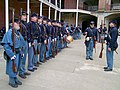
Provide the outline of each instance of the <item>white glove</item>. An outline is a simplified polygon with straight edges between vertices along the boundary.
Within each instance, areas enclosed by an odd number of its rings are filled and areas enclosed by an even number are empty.
[[[54,42],[54,39],[52,39],[52,42]]]
[[[88,37],[87,36],[86,41],[89,41],[91,39]]]
[[[55,42],[57,40],[55,37]]]
[[[63,36],[61,33],[61,38]]]
[[[24,56],[24,54],[22,54],[21,57],[22,59]]]
[[[15,60],[16,58],[15,54],[12,58],[11,56],[11,60]]]
[[[48,44],[50,42],[49,38],[48,40]]]
[[[105,37],[107,37],[107,34],[105,34]]]
[[[31,43],[29,43],[29,47],[31,47]]]

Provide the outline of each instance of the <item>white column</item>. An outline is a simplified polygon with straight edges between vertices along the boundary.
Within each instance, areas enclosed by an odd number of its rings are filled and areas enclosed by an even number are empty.
[[[61,12],[59,12],[59,23],[61,19]]]
[[[78,12],[76,12],[76,28],[78,25]]]
[[[57,10],[55,10],[54,20],[56,20],[57,16]]]
[[[61,12],[59,12],[59,23],[61,19]],[[61,0],[59,1],[60,3],[60,10],[61,8]]]
[[[57,7],[57,0],[55,0],[55,4]]]
[[[103,25],[104,21],[104,15],[98,15],[97,20],[97,28],[99,28],[102,22]]]
[[[77,10],[76,15],[76,28],[78,25],[78,12]],[[77,0],[77,5],[76,9],[78,10],[78,7],[79,0]]]
[[[55,13],[54,20],[56,20],[57,16],[57,10],[55,8]],[[55,0],[55,4],[57,7],[57,0]]]
[[[61,0],[60,1],[60,10],[61,8]]]
[[[49,14],[48,18],[50,19],[51,7],[49,5]]]
[[[77,0],[77,5],[76,9],[78,9],[79,0]]]
[[[27,14],[28,12],[27,18],[27,22],[29,22],[29,18],[30,12],[30,5],[29,7],[30,3],[30,0],[27,0]]]
[[[52,18],[50,17],[51,13],[51,7],[49,5],[49,14],[48,19]],[[49,3],[51,3],[51,0],[49,0]]]
[[[50,15],[51,11],[50,12],[51,8],[51,4],[49,7],[49,12],[48,17],[50,20],[50,17],[51,13]],[[49,3],[51,3],[51,0],[49,0]]]
[[[42,2],[40,0],[40,16],[42,16]]]
[[[9,27],[9,4],[8,0],[5,0],[5,15],[6,13],[5,18],[6,18],[5,23],[6,21],[5,25],[6,23],[6,33],[8,31]]]

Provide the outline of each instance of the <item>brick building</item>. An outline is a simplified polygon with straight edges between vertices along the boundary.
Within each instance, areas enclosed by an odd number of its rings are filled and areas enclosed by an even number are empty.
[[[0,16],[0,29],[5,26],[7,29],[8,27],[9,20],[11,17],[11,11],[13,7],[15,10],[15,16],[18,17],[20,12],[20,9],[26,10],[30,15],[31,12],[35,12],[41,15],[47,16],[50,19],[60,20],[64,20],[66,22],[70,25],[71,24],[75,24],[76,26],[79,24],[83,27],[83,31],[87,26],[87,22],[88,24],[90,20],[94,20],[95,21],[98,28],[101,23],[101,21],[103,21],[107,24],[110,20],[115,19],[120,20],[120,11],[119,13],[120,7],[120,0],[0,0],[0,11],[1,9]],[[28,17],[28,22],[29,20],[29,15]]]

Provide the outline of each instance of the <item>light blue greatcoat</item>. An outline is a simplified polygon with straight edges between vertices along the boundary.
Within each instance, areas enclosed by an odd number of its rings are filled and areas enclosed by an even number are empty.
[[[18,53],[17,54],[12,51],[13,42],[12,41],[12,29],[9,29],[7,33],[5,34],[1,43],[1,44],[4,48],[4,49],[9,57],[11,58],[12,57],[15,55],[16,57],[15,62],[17,69],[19,69],[20,59],[22,54],[22,50]],[[15,30],[14,41],[14,48],[17,49],[15,48],[19,49],[17,48],[22,49],[24,47],[24,43],[25,43],[24,39],[20,33],[18,33],[20,32]],[[8,76],[11,77],[16,77],[17,73],[14,73],[12,69],[12,60],[7,60],[6,63],[6,74],[10,75]],[[19,39],[18,36],[17,35],[19,35]]]

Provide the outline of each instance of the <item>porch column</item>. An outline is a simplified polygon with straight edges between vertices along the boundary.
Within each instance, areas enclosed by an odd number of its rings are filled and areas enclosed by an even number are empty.
[[[5,16],[6,20],[5,18],[6,31],[7,32],[9,28],[9,2],[8,1],[10,0],[5,0],[5,14],[6,12]]]

